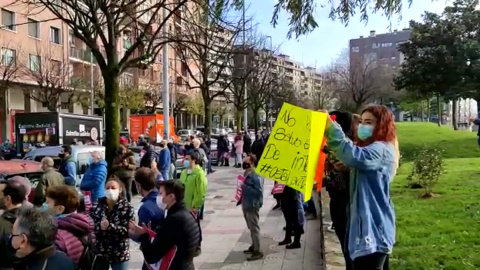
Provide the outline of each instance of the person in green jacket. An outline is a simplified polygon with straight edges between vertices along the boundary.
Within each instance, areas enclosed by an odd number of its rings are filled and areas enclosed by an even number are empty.
[[[35,194],[33,202],[35,206],[41,206],[45,202],[46,198],[46,190],[50,187],[60,185],[65,185],[65,181],[63,175],[54,169],[54,160],[50,157],[44,157],[41,161],[41,167],[44,173],[39,180],[35,190]]]
[[[196,256],[200,255],[201,251],[202,232],[201,231],[200,220],[198,217],[198,212],[202,206],[204,202],[205,197],[207,188],[207,179],[205,173],[203,169],[200,165],[197,165],[201,158],[198,152],[193,152],[186,155],[184,162],[185,169],[181,172],[180,179],[181,183],[183,183],[185,187],[185,193],[184,202],[187,209],[192,212],[197,222],[199,228],[200,236],[199,246],[197,248],[195,255]]]

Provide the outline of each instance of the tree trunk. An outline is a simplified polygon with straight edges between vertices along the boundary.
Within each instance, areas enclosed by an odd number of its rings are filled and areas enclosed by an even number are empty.
[[[440,98],[440,94],[438,93],[436,94],[437,102],[437,110],[438,116],[437,123],[440,128],[442,121],[442,111]]]
[[[212,127],[211,126],[212,120],[211,101],[206,99],[204,99],[204,122],[205,134],[207,137],[207,139],[210,139],[211,135],[211,131]]]
[[[457,116],[458,116],[457,100],[455,97],[452,101],[452,125],[454,130],[458,130]]]
[[[269,131],[271,129],[270,124],[270,112],[268,104],[265,108],[266,124],[267,130]]]
[[[420,112],[421,122],[424,122],[424,110],[423,101],[421,101],[420,104]]]
[[[255,134],[255,135],[258,134],[259,126],[259,114],[258,116],[259,112],[259,109],[252,109],[253,113],[254,126]]]
[[[0,87],[0,132],[1,130],[0,138],[0,142],[4,142],[5,140],[9,138],[7,130],[7,125],[9,112],[8,103],[8,97],[7,93],[8,89],[7,87]],[[9,127],[13,130],[15,128],[13,127]]]
[[[119,145],[120,122],[118,105],[119,97],[119,86],[118,82],[119,74],[116,74],[113,72],[104,71],[102,75],[104,80],[105,88],[105,123],[106,137],[104,138],[106,149],[106,159],[108,166],[108,170],[110,174],[112,172],[111,167],[113,163],[114,158],[117,152]]]
[[[236,110],[236,116],[237,126],[236,124],[237,128],[236,129],[237,133],[241,133],[242,121],[243,123],[242,118],[242,110],[238,108]]]
[[[430,122],[431,113],[431,109],[430,98],[427,98],[427,122]]]

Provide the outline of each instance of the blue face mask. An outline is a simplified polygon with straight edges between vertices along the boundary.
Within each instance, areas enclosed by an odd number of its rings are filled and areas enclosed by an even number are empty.
[[[49,210],[49,205],[47,203],[43,203],[39,210],[43,212],[45,212]]]
[[[189,168],[190,166],[190,161],[188,160],[184,160],[183,165],[184,163],[184,167]]]
[[[93,157],[89,157],[88,162],[88,164],[90,164],[94,163],[94,161]]]
[[[359,124],[358,128],[357,133],[358,138],[363,141],[371,137],[373,133],[373,126],[365,124]]]

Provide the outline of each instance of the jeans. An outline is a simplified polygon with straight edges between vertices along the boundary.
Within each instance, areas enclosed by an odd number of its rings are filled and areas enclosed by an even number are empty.
[[[125,189],[124,187],[122,194],[123,193],[124,198],[126,198],[128,202],[131,202],[132,194],[132,186],[133,178],[129,177],[125,177],[127,178],[122,178],[120,179],[124,185]],[[139,192],[138,190],[137,192]]]
[[[161,174],[164,180],[164,181],[169,180],[170,180],[169,175],[169,170],[163,170],[165,171],[161,171]]]
[[[175,164],[174,166],[173,162],[170,166],[170,170],[169,173],[170,177],[169,179],[177,180],[177,176]]]
[[[388,254],[382,253],[377,252],[369,255],[356,258],[353,262],[353,270],[381,270],[388,269],[388,266],[385,267],[385,264],[388,264]]]
[[[237,152],[236,157],[236,163],[237,165],[241,165],[242,163],[243,157],[241,153],[239,155]]]
[[[247,227],[250,231],[253,251],[256,252],[260,251],[260,237],[259,216],[259,209],[242,209],[247,226]]]

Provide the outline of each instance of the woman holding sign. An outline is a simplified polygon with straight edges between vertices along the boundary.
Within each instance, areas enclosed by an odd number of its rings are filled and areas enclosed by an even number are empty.
[[[349,208],[347,243],[349,255],[353,262],[353,269],[372,270],[388,268],[388,256],[392,251],[395,240],[395,215],[389,192],[390,185],[398,166],[398,153],[395,146],[396,137],[394,120],[391,112],[385,106],[372,106],[365,109],[361,115],[361,123],[358,127],[355,144],[345,134],[340,126],[327,118],[326,137],[329,148],[342,163],[351,168],[351,175],[350,192],[351,196]]]

